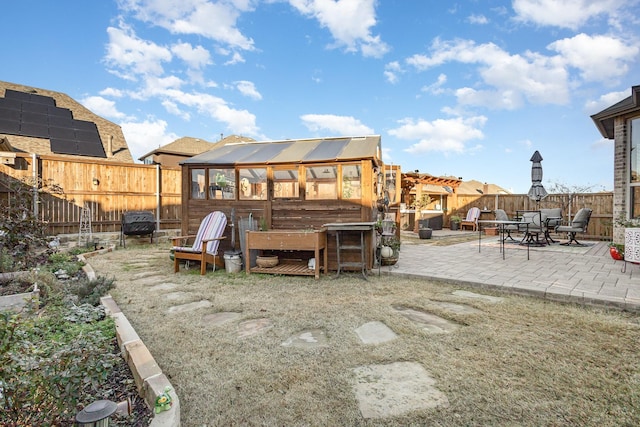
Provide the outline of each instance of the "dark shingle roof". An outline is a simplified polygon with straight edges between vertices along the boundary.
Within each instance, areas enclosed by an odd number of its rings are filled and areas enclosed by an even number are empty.
[[[614,119],[617,117],[629,114],[635,112],[640,112],[640,86],[632,86],[632,95],[592,116],[591,117],[602,136],[608,139],[614,139]]]

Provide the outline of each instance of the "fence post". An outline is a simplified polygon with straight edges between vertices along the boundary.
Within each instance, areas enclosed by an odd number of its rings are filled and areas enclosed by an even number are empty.
[[[33,196],[33,214],[35,218],[38,218],[39,212],[39,208],[38,203],[39,205],[38,190],[38,174],[37,155],[34,153],[32,153],[32,174]]]
[[[160,232],[160,226],[161,204],[161,198],[160,194],[161,188],[161,173],[160,164],[156,164],[156,232]]]

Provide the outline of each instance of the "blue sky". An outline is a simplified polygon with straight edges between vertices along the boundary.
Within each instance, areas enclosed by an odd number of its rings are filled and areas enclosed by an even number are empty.
[[[381,134],[385,162],[401,165],[402,169],[490,182],[521,194],[530,188],[530,158],[536,149],[543,155],[544,186],[556,184],[610,191],[613,187],[613,142],[602,138],[589,116],[632,94],[630,87],[640,83],[640,0],[497,0],[448,2],[432,0],[106,0],[23,0],[3,2],[0,35],[3,57],[0,80],[64,92],[98,114],[121,125],[135,159],[184,135],[217,142],[221,135],[240,134],[260,140],[370,134]]]

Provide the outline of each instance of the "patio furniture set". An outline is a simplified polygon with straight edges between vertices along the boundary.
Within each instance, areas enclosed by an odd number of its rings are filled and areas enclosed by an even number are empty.
[[[504,260],[505,250],[505,244],[507,240],[527,246],[527,259],[529,259],[529,246],[543,246],[558,243],[551,236],[550,232],[561,233],[567,233],[569,241],[559,244],[564,245],[585,246],[576,239],[577,233],[586,233],[592,211],[590,208],[583,208],[579,210],[569,224],[562,225],[563,218],[560,207],[536,210],[518,210],[516,219],[510,219],[503,209],[495,209],[496,218],[492,220],[478,220],[476,224],[489,224],[497,226],[499,230],[500,249]],[[513,238],[512,233],[521,233],[522,237],[519,241]],[[481,249],[481,240],[482,230],[476,225],[479,232],[479,252]]]

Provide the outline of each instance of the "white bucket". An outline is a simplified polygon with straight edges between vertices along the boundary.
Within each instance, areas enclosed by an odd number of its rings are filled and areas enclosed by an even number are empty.
[[[227,273],[237,273],[241,271],[242,263],[241,258],[239,254],[224,254],[225,268]]]

